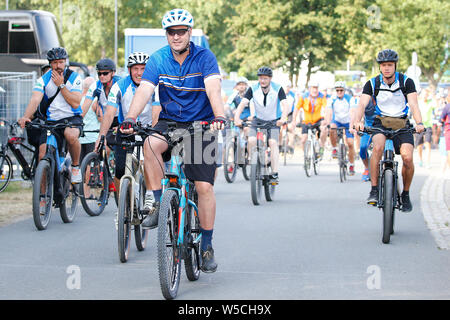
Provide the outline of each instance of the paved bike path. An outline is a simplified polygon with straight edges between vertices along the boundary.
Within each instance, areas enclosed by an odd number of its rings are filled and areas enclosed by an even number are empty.
[[[360,181],[360,173],[345,183],[339,183],[337,163],[325,162],[318,177],[306,178],[302,169],[294,159],[285,167],[280,167],[280,182],[274,202],[255,206],[251,203],[249,182],[244,181],[240,171],[234,184],[226,184],[221,170],[216,184],[217,216],[213,242],[219,267],[215,274],[202,274],[197,282],[188,282],[183,271],[177,299],[446,299],[450,298],[450,278],[448,274],[450,252],[438,249],[424,221],[420,206],[420,189],[427,177],[418,173],[415,178],[412,199],[414,206],[412,214],[398,214],[395,225],[396,232],[389,245],[381,244],[381,213],[378,209],[364,205],[370,186]],[[0,229],[0,299],[162,299],[159,286],[155,245],[155,230],[151,231],[146,251],[138,253],[133,241],[129,261],[123,264],[118,259],[116,234],[113,220],[116,205],[111,204],[100,217],[90,217],[80,210],[73,224],[64,224],[55,211],[47,231],[36,231],[31,218]]]

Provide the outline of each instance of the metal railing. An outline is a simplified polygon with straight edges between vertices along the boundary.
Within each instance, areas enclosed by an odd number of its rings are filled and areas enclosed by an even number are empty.
[[[13,122],[18,120],[23,115],[31,97],[32,91],[37,79],[37,72],[0,72],[0,118]],[[21,180],[21,169],[12,153],[9,150],[8,153],[13,163],[14,181]],[[31,153],[23,148],[21,149],[27,161],[31,161],[32,153]],[[23,134],[26,138],[26,131],[24,130]]]

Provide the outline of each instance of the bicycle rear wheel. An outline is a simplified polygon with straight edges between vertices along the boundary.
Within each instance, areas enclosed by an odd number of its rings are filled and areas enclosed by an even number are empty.
[[[228,183],[233,183],[235,179],[237,171],[237,151],[235,146],[236,146],[234,139],[229,143],[227,144],[225,152],[224,171],[225,178]]]
[[[251,170],[250,174],[251,188],[251,195],[252,201],[254,205],[259,205],[261,201],[262,182],[261,171],[261,165],[262,167],[259,157],[259,153],[256,151],[254,151],[251,160]]]
[[[60,206],[60,215],[64,223],[71,223],[74,219],[77,211],[78,199],[77,191],[76,188],[80,185],[71,183],[71,175],[68,168],[63,172],[61,173],[60,178],[61,183],[63,192],[62,199]]]
[[[99,155],[95,152],[90,152],[83,160],[80,168],[82,177],[82,184],[79,189],[80,195],[80,200],[83,207],[87,214],[91,216],[98,216],[103,212],[106,206],[109,194],[108,185],[109,187],[109,176],[104,162],[99,160]]]
[[[47,227],[50,220],[52,211],[53,195],[53,173],[52,167],[50,163],[47,159],[42,159],[39,163],[36,170],[35,179],[33,187],[33,218],[35,225],[38,230],[45,230]]]
[[[186,221],[187,221],[185,230],[186,240],[185,244],[186,256],[184,260],[186,276],[191,281],[195,281],[199,279],[200,275],[200,224],[198,215],[196,211],[193,206],[188,203],[186,208]],[[197,205],[198,203],[198,198],[194,185],[190,185],[191,188],[189,198],[192,201]]]
[[[4,163],[0,169],[0,192],[4,191],[8,185],[12,177],[13,173],[13,168],[11,160],[9,156],[5,154],[5,155],[0,156],[0,163]]]
[[[394,201],[394,190],[393,171],[389,169],[386,169],[383,174],[384,175],[383,180],[383,233],[382,242],[386,244],[390,242],[390,236],[392,232],[393,228]]]
[[[178,236],[178,221],[179,199],[177,193],[173,190],[166,190],[160,204],[159,214],[157,246],[158,258],[158,266],[160,285],[164,298],[169,300],[174,299],[177,295],[179,285],[181,270],[181,255],[180,248],[177,244]]]
[[[282,141],[283,160],[284,167],[285,165],[286,167],[287,159],[288,147],[288,143],[287,143],[288,138],[287,129],[284,133],[284,135]]]
[[[308,140],[305,142],[304,151],[304,166],[305,172],[307,177],[310,177],[312,173],[312,161],[313,163],[312,156],[313,156],[312,149],[312,144],[310,140]]]
[[[131,219],[132,215],[130,203],[131,199],[131,190],[132,186],[129,179],[123,179],[120,190],[118,212],[118,248],[119,258],[122,263],[127,262],[129,254],[130,247],[131,229]]]

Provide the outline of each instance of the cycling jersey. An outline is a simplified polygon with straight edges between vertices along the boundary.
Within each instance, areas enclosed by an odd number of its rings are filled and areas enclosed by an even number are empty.
[[[244,97],[250,101],[252,98],[255,108],[255,117],[261,120],[266,121],[279,120],[282,114],[280,102],[286,99],[285,93],[282,87],[278,84],[271,82],[270,85],[269,90],[267,94],[264,93],[259,83],[248,89]]]
[[[108,98],[105,93],[103,84],[102,84],[99,79],[98,81],[94,83],[90,86],[86,95],[86,99],[91,100],[95,100],[93,99],[97,96],[98,98],[98,104],[103,112],[108,102]],[[121,78],[121,77],[116,75],[112,77],[112,81],[113,85],[118,82]]]
[[[128,112],[137,87],[133,81],[130,75],[126,77],[121,79],[113,85],[108,96],[108,101],[107,105],[110,105],[118,109],[118,119],[119,123],[123,122]],[[137,120],[141,122],[144,125],[150,125],[152,121],[152,104],[154,101],[154,94],[151,100],[147,103],[143,111],[139,116]]]
[[[403,93],[400,89],[399,78],[399,73],[395,72],[395,81],[390,85],[384,83],[382,74],[378,76],[380,79],[380,90],[376,98],[374,95],[375,81],[376,77],[373,78],[366,83],[363,90],[363,93],[374,97],[376,105],[375,106],[375,114],[377,115],[395,117],[407,117],[409,109],[407,105],[407,101]],[[404,86],[406,90],[406,94],[416,92],[414,81],[405,75],[404,78]]]
[[[299,99],[295,109],[304,109],[304,117],[303,124],[312,124],[316,123],[322,119],[322,108],[326,108],[326,98],[323,93],[319,92],[318,96],[316,98],[312,98],[309,94],[309,92],[305,92]]]
[[[336,96],[333,97],[329,100],[327,108],[331,109],[333,112],[333,116],[332,121],[341,123],[346,124],[350,123],[350,109],[355,107],[356,106],[351,104],[351,96],[347,94],[343,94],[345,95],[341,99]]]
[[[82,110],[80,106],[73,108],[65,99],[63,95],[60,91],[49,106],[47,112],[47,120],[52,121],[56,121],[62,119],[71,117],[82,114]],[[58,88],[51,78],[52,70],[49,70],[41,77],[37,81],[32,91],[37,91],[44,94],[44,99],[48,99],[54,96],[57,92]],[[72,72],[66,84],[66,88],[71,92],[82,92],[82,81],[80,76],[76,72]],[[67,67],[63,72],[66,73]]]
[[[237,108],[242,100],[242,98],[239,94],[238,91],[235,91],[229,98],[226,103],[230,108],[232,110],[238,109]],[[242,112],[240,118],[242,120],[243,120],[247,119],[250,115],[250,107],[248,106],[246,106]]]
[[[288,104],[289,107],[288,108],[289,111],[288,112],[289,115],[293,113],[295,109],[296,97],[295,93],[294,92],[290,90],[286,95],[286,97]]]
[[[167,119],[180,122],[189,122],[201,120],[209,121],[215,117],[208,97],[205,88],[205,81],[213,79],[220,79],[221,77],[216,58],[212,52],[208,49],[198,46],[191,42],[189,53],[181,66],[175,59],[171,49],[168,45],[155,52],[149,59],[142,77],[142,81],[146,81],[155,87],[159,84],[159,98],[162,109],[160,115],[160,119]]]

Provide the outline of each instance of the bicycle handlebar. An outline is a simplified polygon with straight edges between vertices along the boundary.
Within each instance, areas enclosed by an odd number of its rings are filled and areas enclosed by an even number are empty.
[[[386,129],[371,127],[364,127],[364,130],[358,130],[358,134],[361,135],[365,133],[372,135],[375,134],[380,133],[388,137],[388,138],[392,138],[398,135],[398,134],[410,132],[411,133],[416,133],[416,129],[412,126],[407,128],[402,128],[395,130],[390,129]]]

